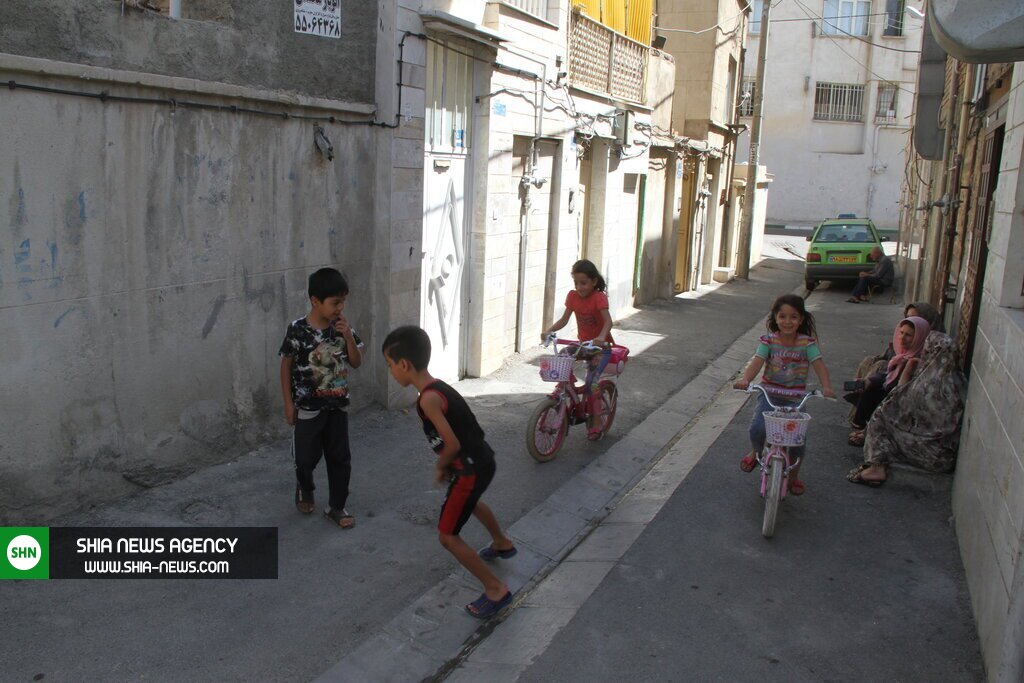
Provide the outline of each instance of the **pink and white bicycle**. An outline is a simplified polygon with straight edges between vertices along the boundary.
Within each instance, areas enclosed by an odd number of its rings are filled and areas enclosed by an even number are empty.
[[[790,449],[804,444],[811,416],[800,411],[809,398],[824,396],[819,389],[806,394],[797,406],[776,406],[763,386],[752,383],[744,393],[762,392],[772,410],[763,412],[766,432],[765,446],[762,452],[756,455],[761,474],[760,483],[760,494],[764,499],[764,509],[762,533],[765,538],[771,538],[774,534],[779,504],[787,496],[790,472],[799,465],[801,458],[792,459]]]
[[[527,424],[527,448],[532,457],[539,462],[551,461],[563,445],[569,426],[596,421],[592,426],[600,431],[602,437],[609,431],[616,413],[618,392],[614,377],[622,373],[630,350],[624,346],[612,345],[609,349],[586,342],[558,339],[553,332],[547,338],[544,347],[554,344],[555,355],[543,357],[539,374],[546,381],[556,383],[555,389],[537,405]],[[607,351],[609,357],[596,390],[599,397],[599,408],[592,414],[588,407],[585,383],[578,384],[573,365],[578,361],[591,361]]]

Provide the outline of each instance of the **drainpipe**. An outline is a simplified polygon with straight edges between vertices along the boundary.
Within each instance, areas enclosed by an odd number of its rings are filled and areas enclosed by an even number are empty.
[[[546,95],[547,63],[515,53],[519,56],[541,65],[542,69],[542,80],[539,84],[535,83],[535,87],[539,88],[539,96],[535,93],[535,106],[537,110],[534,136],[531,140],[527,165],[520,183],[521,206],[520,223],[519,267],[517,277],[516,329],[515,352],[521,352],[523,347],[523,322],[526,299],[525,292],[525,283],[529,222],[532,200],[530,193],[532,185],[536,183],[535,175],[538,164],[538,142],[542,136],[544,110]]]
[[[944,224],[944,217],[943,212],[948,204],[944,199],[948,182],[949,172],[947,167],[950,142],[948,135],[949,127],[946,127],[947,135],[943,143],[943,158],[945,162],[937,180],[938,187],[934,191],[929,193],[929,210],[926,215],[928,228],[925,237],[925,255],[927,259],[924,275],[927,281],[927,288],[918,291],[925,293],[925,300],[931,303],[941,305],[933,296],[936,284],[933,280],[938,271],[938,249],[941,243],[942,228]],[[959,85],[959,76],[958,71],[954,71],[952,92],[957,92]],[[937,200],[944,200],[941,210],[935,206]],[[932,161],[932,165],[943,163],[942,161]]]
[[[935,292],[937,296],[937,307],[941,314],[945,316],[947,283],[949,282],[953,248],[957,233],[957,225],[959,214],[961,185],[963,174],[964,156],[966,145],[970,106],[968,94],[974,87],[974,76],[976,72],[972,68],[963,81],[963,87],[960,94],[960,113],[956,147],[954,182],[950,190],[950,198],[948,202],[950,208],[948,226],[945,231],[944,264],[945,282],[935,283]]]
[[[170,0],[169,11],[169,17],[176,19],[180,19],[182,10],[182,0]]]

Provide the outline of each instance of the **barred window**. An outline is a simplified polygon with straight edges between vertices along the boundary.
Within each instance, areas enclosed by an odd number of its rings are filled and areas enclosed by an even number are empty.
[[[875,119],[876,123],[895,123],[897,118],[897,96],[899,88],[898,83],[889,83],[883,82],[878,84],[878,94],[876,106]]]
[[[464,51],[430,41],[427,45],[425,102],[425,144],[428,151],[462,153],[467,152],[471,145],[471,132],[473,96],[473,60]]]
[[[897,37],[903,35],[903,20],[905,9],[905,0],[886,0],[886,14],[883,35]]]
[[[863,36],[868,35],[868,19],[871,13],[871,0],[824,0],[824,9],[822,25],[822,29],[825,34]]]
[[[858,122],[863,120],[864,85],[833,83],[816,82],[814,119],[825,121],[835,121]]]
[[[748,117],[753,116],[754,110],[754,97],[756,84],[754,78],[746,77],[741,82],[740,100],[738,106],[738,115],[742,117]]]
[[[761,31],[761,22],[763,7],[763,0],[753,0],[751,4],[751,12],[749,16],[748,29],[748,33],[752,35],[758,35]]]

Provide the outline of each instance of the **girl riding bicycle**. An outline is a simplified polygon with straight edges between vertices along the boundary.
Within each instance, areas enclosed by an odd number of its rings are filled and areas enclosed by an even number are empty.
[[[552,332],[562,329],[568,322],[571,313],[576,315],[579,341],[593,341],[595,345],[606,347],[603,351],[589,359],[584,391],[590,416],[596,416],[600,412],[599,395],[596,389],[598,381],[610,358],[610,345],[614,343],[610,333],[613,324],[609,312],[609,305],[606,293],[607,283],[590,260],[579,260],[572,267],[571,272],[575,287],[566,296],[564,314],[541,334],[542,341]],[[597,419],[591,417],[588,423],[588,440],[599,440],[603,433]]]
[[[824,396],[831,398],[835,396],[831,386],[829,374],[818,347],[813,316],[805,308],[804,299],[798,295],[788,294],[776,298],[766,322],[768,334],[762,336],[755,354],[734,387],[746,390],[763,366],[764,372],[761,383],[772,397],[772,402],[780,406],[795,406],[806,392],[806,384],[809,368],[813,368],[821,384]],[[749,427],[749,434],[753,450],[739,462],[743,472],[751,472],[757,466],[757,455],[763,450],[766,436],[763,412],[773,410],[764,395],[760,396]],[[794,495],[801,495],[806,488],[798,476],[805,448],[801,446],[792,450],[794,457],[801,459],[789,475],[789,491]]]

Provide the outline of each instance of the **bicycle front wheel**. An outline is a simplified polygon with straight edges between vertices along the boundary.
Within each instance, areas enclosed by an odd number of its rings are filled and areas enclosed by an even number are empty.
[[[771,538],[774,532],[781,494],[781,490],[785,467],[783,459],[778,457],[772,457],[768,477],[768,483],[765,491],[764,510],[762,533],[765,538]]]
[[[528,422],[526,438],[528,451],[533,458],[539,462],[547,462],[553,459],[564,442],[568,427],[568,418],[563,403],[549,397],[544,399],[533,412]]]

